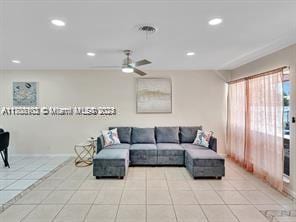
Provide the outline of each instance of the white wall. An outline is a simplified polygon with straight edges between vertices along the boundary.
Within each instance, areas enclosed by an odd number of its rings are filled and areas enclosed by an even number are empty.
[[[33,117],[29,116],[0,116],[0,126],[11,132],[11,152],[18,154],[73,154],[73,144],[82,142],[91,136],[97,136],[101,130],[109,126],[138,126],[142,127],[151,126],[174,126],[183,125],[187,126],[202,125],[207,129],[213,130],[218,140],[218,148],[220,153],[224,153],[225,147],[226,112],[226,100],[227,88],[224,79],[214,71],[151,71],[149,77],[168,77],[172,79],[173,97],[173,114],[136,114],[136,98],[135,93],[136,75],[124,74],[118,71],[41,71],[0,71],[0,106],[12,106],[12,81],[39,81],[39,106],[57,106],[61,107],[74,106],[115,106],[118,111],[118,115],[111,117],[62,116],[58,117],[50,116]]]
[[[296,44],[286,48],[250,63],[240,67],[232,71],[232,80],[258,73],[270,70],[284,66],[290,66],[291,71],[290,75],[291,85],[291,100],[290,104],[291,112],[291,117],[296,115]],[[290,150],[290,179],[291,183],[287,185],[288,192],[289,192],[296,197],[296,128],[295,123],[291,125],[291,130],[290,135],[291,133]]]

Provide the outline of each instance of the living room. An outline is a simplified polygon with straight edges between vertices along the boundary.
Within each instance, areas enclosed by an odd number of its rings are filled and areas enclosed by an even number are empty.
[[[262,1],[258,2],[242,1],[87,1],[11,1],[1,0],[0,5],[0,109],[0,147],[3,163],[0,167],[0,221],[233,221],[296,221],[295,206],[296,189],[295,140],[296,29],[295,16],[296,3],[292,1]],[[125,145],[128,149],[118,149],[119,145]],[[190,140],[183,139],[190,134]],[[161,143],[168,144],[161,149]],[[122,128],[128,128],[128,134]]]

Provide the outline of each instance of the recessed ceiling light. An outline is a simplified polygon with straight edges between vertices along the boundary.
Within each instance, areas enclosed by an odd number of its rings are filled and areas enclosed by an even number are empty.
[[[20,64],[22,62],[19,60],[11,60],[11,62],[16,64]]]
[[[208,23],[209,25],[213,26],[221,24],[223,21],[221,18],[215,18],[211,19]]]
[[[195,54],[195,52],[187,52],[186,55],[189,56],[194,56]]]
[[[66,22],[63,21],[59,19],[52,19],[51,22],[52,24],[59,27],[63,27],[66,26]]]
[[[91,57],[94,57],[96,54],[97,53],[91,52],[87,52],[87,55]]]

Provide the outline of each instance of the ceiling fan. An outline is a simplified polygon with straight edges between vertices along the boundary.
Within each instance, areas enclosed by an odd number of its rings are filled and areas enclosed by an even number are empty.
[[[130,56],[132,52],[131,50],[123,50],[124,55],[125,53],[126,59],[125,57],[121,66],[96,66],[93,68],[121,68],[122,72],[127,73],[135,73],[141,76],[147,75],[148,74],[138,69],[137,68],[137,67],[149,64],[151,64],[151,62],[145,59],[134,62],[132,60],[130,57]]]

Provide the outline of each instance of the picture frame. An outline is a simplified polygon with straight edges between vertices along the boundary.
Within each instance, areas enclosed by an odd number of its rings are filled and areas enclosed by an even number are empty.
[[[136,112],[140,114],[141,113],[172,113],[172,82],[170,78],[137,78],[136,97]]]
[[[13,82],[12,86],[13,88],[13,106],[18,107],[36,107],[38,102],[38,97],[37,82]]]

